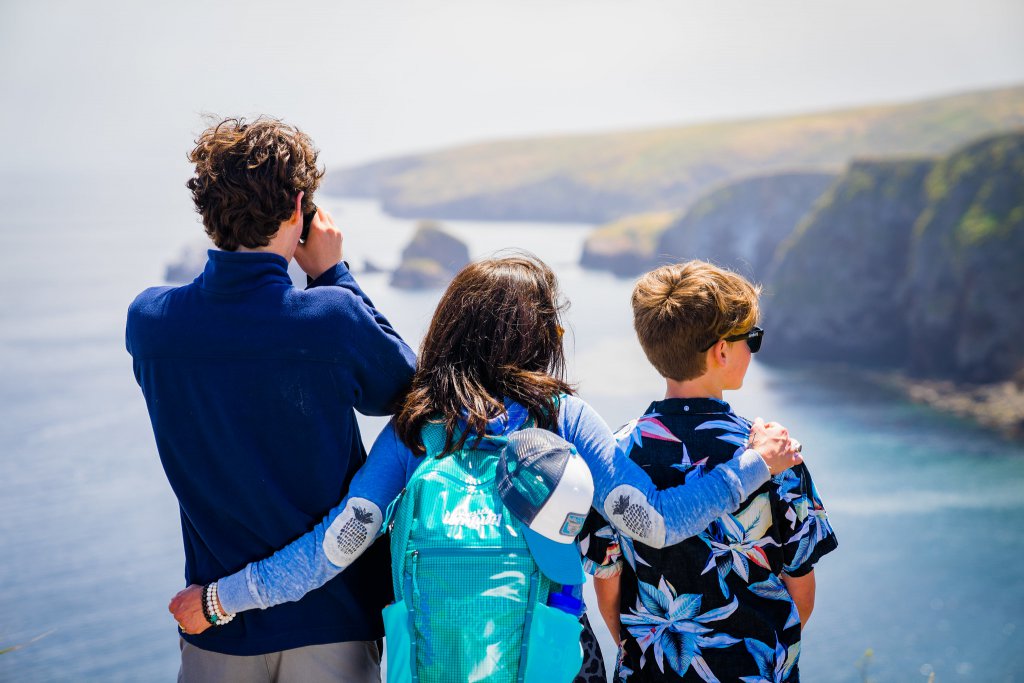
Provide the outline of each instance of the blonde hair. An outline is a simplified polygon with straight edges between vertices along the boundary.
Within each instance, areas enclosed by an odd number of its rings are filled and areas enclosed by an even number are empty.
[[[664,266],[644,274],[634,288],[631,299],[634,316],[634,328],[647,358],[663,377],[679,381],[697,378],[706,371],[706,350],[720,339],[749,331],[758,321],[760,286],[753,284],[738,274],[703,261],[694,260],[684,263]]]

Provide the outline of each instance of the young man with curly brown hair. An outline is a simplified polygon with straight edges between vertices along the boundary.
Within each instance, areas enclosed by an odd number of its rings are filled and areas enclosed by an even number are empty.
[[[188,286],[148,288],[133,301],[128,313],[126,341],[149,411],[161,460],[180,507],[185,556],[185,583],[205,585],[305,533],[335,504],[366,457],[354,412],[386,416],[406,389],[414,371],[415,355],[358,286],[342,259],[342,235],[327,212],[312,203],[324,171],[317,167],[317,152],[307,134],[278,120],[262,118],[251,122],[229,118],[202,132],[190,156],[196,170],[188,185],[206,231],[219,249],[211,249],[205,271]],[[224,613],[215,591],[207,590],[204,598],[212,628],[197,636],[180,632],[182,657],[179,681],[380,680],[378,643],[383,634],[380,612],[390,596],[388,548],[378,544],[343,574],[297,602],[236,616]],[[293,257],[312,280],[305,290],[293,287],[286,268]],[[303,243],[304,221],[310,230]]]

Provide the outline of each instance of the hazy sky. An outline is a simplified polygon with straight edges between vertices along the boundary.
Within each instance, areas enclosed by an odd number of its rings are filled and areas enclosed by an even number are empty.
[[[278,115],[312,134],[330,167],[462,142],[541,133],[600,130],[828,108],[840,105],[902,100],[975,88],[1024,82],[1024,3],[1019,0],[748,0],[621,0],[487,0],[279,2],[57,2],[0,0],[0,122],[5,132],[2,169],[114,169],[136,164],[181,165],[204,112]]]

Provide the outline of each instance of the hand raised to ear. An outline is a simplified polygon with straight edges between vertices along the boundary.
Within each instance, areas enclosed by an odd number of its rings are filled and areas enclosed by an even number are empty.
[[[318,207],[310,229],[309,235],[305,243],[297,246],[295,253],[295,259],[306,274],[315,279],[343,260],[343,234],[335,225],[331,216],[323,207]]]

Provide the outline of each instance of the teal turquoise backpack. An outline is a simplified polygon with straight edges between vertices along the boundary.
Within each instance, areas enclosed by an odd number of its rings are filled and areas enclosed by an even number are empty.
[[[553,584],[540,572],[521,533],[521,523],[504,507],[496,488],[496,465],[502,440],[492,437],[479,449],[471,438],[463,449],[439,458],[444,449],[446,432],[442,424],[428,422],[421,434],[427,453],[392,511],[391,546],[395,603],[384,609],[388,681],[521,683],[571,681],[583,663],[579,643],[581,627],[576,617],[546,605]]]

